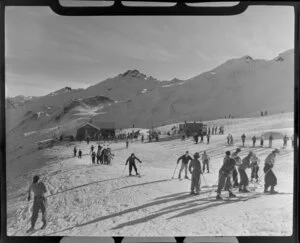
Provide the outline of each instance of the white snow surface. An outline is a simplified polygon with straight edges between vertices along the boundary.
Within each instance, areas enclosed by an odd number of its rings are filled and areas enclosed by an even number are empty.
[[[256,235],[269,236],[292,235],[293,207],[293,150],[289,141],[287,148],[282,149],[282,140],[273,140],[274,147],[279,148],[281,152],[277,157],[273,171],[277,175],[278,183],[275,189],[282,193],[274,195],[262,195],[263,187],[258,187],[256,191],[251,193],[241,193],[234,191],[240,199],[225,201],[214,201],[219,168],[222,164],[224,155],[227,150],[233,151],[241,145],[240,136],[242,131],[260,134],[273,129],[282,129],[283,133],[290,132],[293,125],[293,113],[265,117],[249,118],[226,121],[221,120],[209,122],[217,124],[225,124],[225,135],[211,135],[211,144],[201,143],[196,145],[191,139],[184,141],[177,140],[149,143],[133,142],[127,150],[124,142],[109,144],[115,156],[111,166],[105,165],[91,165],[91,160],[88,154],[91,144],[98,145],[94,142],[89,144],[77,142],[58,144],[54,147],[23,154],[18,163],[10,163],[8,154],[7,189],[8,196],[7,217],[8,236],[19,236],[26,235],[26,231],[30,226],[30,222],[32,202],[27,202],[27,190],[33,174],[40,174],[48,189],[47,202],[48,225],[46,229],[37,231],[31,235],[38,236],[56,236],[60,235],[77,236],[198,236],[252,236]],[[201,191],[199,196],[189,196],[190,180],[183,180],[171,179],[175,168],[177,159],[185,150],[189,150],[191,154],[201,151],[206,150],[211,158],[210,165],[210,173],[204,173],[205,181],[201,177]],[[261,161],[259,174],[263,179],[263,161],[273,149],[267,147],[265,142],[265,147],[252,148],[251,137],[247,135],[246,146],[241,152],[242,159],[251,149],[260,157]],[[125,161],[132,152],[142,160],[142,164],[137,163],[137,168],[143,177],[127,177],[128,166],[123,174]],[[226,145],[227,132],[231,132],[236,139],[234,147]],[[75,145],[84,152],[81,160],[73,157],[73,149]],[[41,218],[39,217],[35,228],[42,227]],[[222,191],[222,196],[226,197],[227,193]],[[178,176],[178,167],[174,176]]]

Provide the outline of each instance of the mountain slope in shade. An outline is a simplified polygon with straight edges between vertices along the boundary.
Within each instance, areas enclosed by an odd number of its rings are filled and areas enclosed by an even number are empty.
[[[105,121],[114,121],[117,128],[132,127],[132,123],[137,127],[143,127],[147,128],[164,124],[178,122],[186,120],[200,120],[220,118],[231,114],[236,117],[255,115],[259,115],[261,110],[266,110],[270,113],[293,110],[294,76],[294,54],[293,49],[280,54],[272,60],[257,60],[247,55],[240,58],[232,59],[207,72],[186,80],[174,79],[170,81],[160,81],[137,70],[129,70],[112,78],[107,79],[86,89],[73,90],[69,86],[45,96],[36,98],[30,102],[13,109],[6,108],[7,129],[10,130],[22,124],[19,132],[30,132],[35,126],[40,129],[54,127],[59,123],[70,124],[74,122],[81,122],[91,118],[94,122]],[[89,99],[96,96],[105,97],[111,100],[102,107],[100,112],[96,106],[86,110],[79,101],[83,99]],[[38,116],[48,116],[44,119],[30,121],[26,115],[29,111]],[[63,119],[56,119],[73,101],[74,108],[62,115]],[[81,110],[85,111],[74,113],[74,109]]]

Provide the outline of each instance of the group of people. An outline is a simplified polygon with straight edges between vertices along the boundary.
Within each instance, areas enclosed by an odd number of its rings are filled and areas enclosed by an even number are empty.
[[[82,151],[80,148],[78,151],[78,158],[80,158],[81,160],[82,156]],[[75,158],[77,155],[77,150],[76,145],[73,150],[74,156]]]
[[[242,193],[248,193],[249,178],[246,172],[247,169],[251,169],[251,182],[256,183],[260,180],[258,173],[260,160],[255,153],[250,151],[242,160],[238,154],[242,151],[238,147],[234,153],[227,151],[221,167],[219,171],[218,186],[216,200],[221,199],[221,191],[224,190],[229,192],[229,197],[235,197],[235,195],[232,191],[232,188],[238,188],[238,191]],[[197,151],[191,158],[187,150],[186,153],[178,158],[177,164],[182,161],[178,176],[178,179],[181,179],[181,174],[183,170],[186,173],[184,178],[189,179],[188,174],[188,170],[191,174],[191,188],[190,195],[198,195],[200,192],[200,175],[204,173],[205,168],[209,174],[209,164],[210,158],[205,150],[201,156]],[[277,193],[274,189],[277,183],[277,179],[272,170],[276,156],[279,152],[279,150],[275,149],[267,156],[263,170],[265,174],[265,180],[264,193]],[[238,181],[238,176],[239,174],[240,181]],[[202,167],[200,160],[202,160]],[[269,187],[271,188],[269,192]]]
[[[226,151],[226,155],[223,161],[223,164],[219,172],[218,186],[216,199],[221,199],[221,192],[223,189],[229,192],[229,197],[235,197],[235,194],[230,190],[234,187],[239,186],[239,192],[249,192],[247,188],[249,181],[246,171],[247,168],[251,168],[251,180],[255,180],[257,183],[259,178],[258,174],[259,168],[259,164],[260,160],[251,150],[246,157],[242,159],[238,156],[242,149],[238,148],[231,156],[231,151]],[[280,152],[278,149],[274,149],[266,158],[263,170],[265,174],[264,193],[277,193],[274,188],[277,184],[277,179],[272,169],[274,165],[275,161],[276,154]],[[238,184],[238,172],[240,176],[240,181]]]
[[[283,148],[286,148],[287,146],[287,142],[289,139],[287,135],[286,134],[283,138]],[[271,133],[268,139],[269,141],[269,148],[272,148],[272,145],[274,138],[272,134]],[[258,138],[255,135],[251,137],[252,142],[252,146],[254,147],[256,146],[256,142]],[[264,145],[264,138],[265,140],[263,133],[260,137],[260,146],[263,147]],[[244,147],[245,145],[246,135],[244,134],[242,134],[241,138],[242,142],[242,146]],[[292,147],[294,147],[294,141],[293,136],[291,137],[292,143]]]
[[[207,143],[208,145],[210,142],[210,134],[206,133],[208,134],[205,135],[202,133],[198,134],[195,134],[194,137],[195,143],[198,144],[199,140],[199,136],[200,138],[200,143],[203,143],[204,141],[204,136],[206,137]],[[182,140],[184,140],[183,138]]]
[[[90,149],[91,149],[90,152],[92,160],[92,164],[103,164],[110,165],[112,160],[114,156],[111,151],[111,148],[107,147],[108,148],[104,148],[100,145],[98,145],[98,148],[96,153],[94,150],[94,146],[92,145]]]
[[[211,133],[211,135],[224,134],[224,128],[223,126],[217,127],[217,126],[215,127],[211,127],[213,128],[209,127],[207,130],[207,132],[210,136]]]

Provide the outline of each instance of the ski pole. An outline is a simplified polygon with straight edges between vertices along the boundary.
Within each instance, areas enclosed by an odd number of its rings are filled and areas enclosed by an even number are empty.
[[[202,172],[202,176],[204,180],[205,185],[208,186],[205,178]]]
[[[176,170],[178,166],[178,163],[177,163],[173,173],[172,179],[174,179],[174,177]]]
[[[127,164],[125,164],[122,174],[123,177]]]

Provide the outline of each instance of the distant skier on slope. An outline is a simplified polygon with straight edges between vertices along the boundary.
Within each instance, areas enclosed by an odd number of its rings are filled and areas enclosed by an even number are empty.
[[[252,137],[253,147],[255,147],[256,141],[256,137],[255,135]]]
[[[97,164],[100,164],[101,162],[101,154],[102,146],[100,145],[98,145],[97,156]]]
[[[74,154],[74,157],[76,157],[77,151],[76,145],[73,150]]]
[[[192,175],[191,182],[191,190],[190,194],[193,195],[199,195],[200,189],[200,175],[202,174],[201,165],[200,161],[198,160],[199,158],[200,157],[198,152],[197,151],[194,155],[194,160],[193,158],[189,166],[189,170]]]
[[[274,188],[277,184],[277,179],[275,175],[272,170],[273,166],[274,168],[276,154],[279,154],[280,152],[277,148],[270,153],[265,160],[264,170],[265,176],[265,182],[264,189],[264,193],[266,193],[271,192],[269,193],[273,194],[278,192],[274,190]],[[268,190],[269,187],[271,187],[270,191],[269,192]]]
[[[178,179],[181,179],[181,173],[184,169],[185,171],[185,179],[188,179],[187,173],[188,165],[189,161],[193,159],[189,156],[189,152],[187,150],[186,153],[178,158],[177,163],[178,165],[180,160],[182,161],[182,162],[178,177]]]
[[[227,137],[227,144],[229,145],[230,144],[231,134],[229,133]]]
[[[286,134],[283,138],[283,147],[286,148],[287,144],[288,139],[289,140],[287,135]]]
[[[210,142],[210,135],[208,134],[206,135],[207,139],[207,144],[211,143]]]
[[[264,135],[262,134],[260,138],[260,146],[263,147],[264,143]]]
[[[134,153],[132,153],[130,157],[126,160],[126,164],[125,164],[126,166],[129,162],[129,176],[131,176],[132,169],[133,167],[136,173],[136,175],[140,175],[139,174],[137,170],[136,163],[135,165],[135,160],[137,160],[141,163],[143,162],[138,158],[136,157]]]
[[[233,186],[233,187],[237,187],[239,186],[238,179],[238,173],[235,167],[234,168],[232,172]],[[241,149],[239,148],[235,149],[237,150],[230,156],[237,162],[235,163],[239,163],[241,162],[241,158],[237,155],[241,152]]]
[[[244,147],[246,136],[244,133],[241,137],[242,141],[242,146]]]
[[[269,137],[269,148],[272,148],[272,144],[273,138],[272,133]]]
[[[126,148],[127,150],[129,146],[129,142],[127,138],[126,143]]]
[[[206,151],[204,151],[201,157],[202,162],[203,166],[203,172],[204,174],[206,167],[207,169],[207,173],[209,173],[209,164],[210,158],[207,154]]]
[[[32,200],[31,199],[31,191],[33,191],[34,195],[33,207],[32,208],[31,227],[27,232],[28,233],[34,231],[35,224],[38,217],[39,212],[41,209],[42,215],[42,220],[43,224],[41,228],[41,230],[45,228],[47,224],[46,219],[46,199],[44,195],[47,191],[45,184],[43,182],[39,181],[40,179],[38,175],[33,176],[33,183],[30,185],[28,193],[28,201]]]
[[[224,190],[229,192],[229,197],[236,197],[235,194],[232,193],[230,188],[231,186],[231,185],[230,181],[232,172],[235,168],[235,166],[236,164],[234,159],[230,157],[230,151],[226,151],[226,155],[223,161],[223,164],[219,171],[219,173],[218,186],[216,199],[218,200],[222,199],[221,195],[221,191],[224,187]]]
[[[82,153],[81,149],[79,149],[78,154],[78,158],[82,159],[80,158],[82,158]]]

